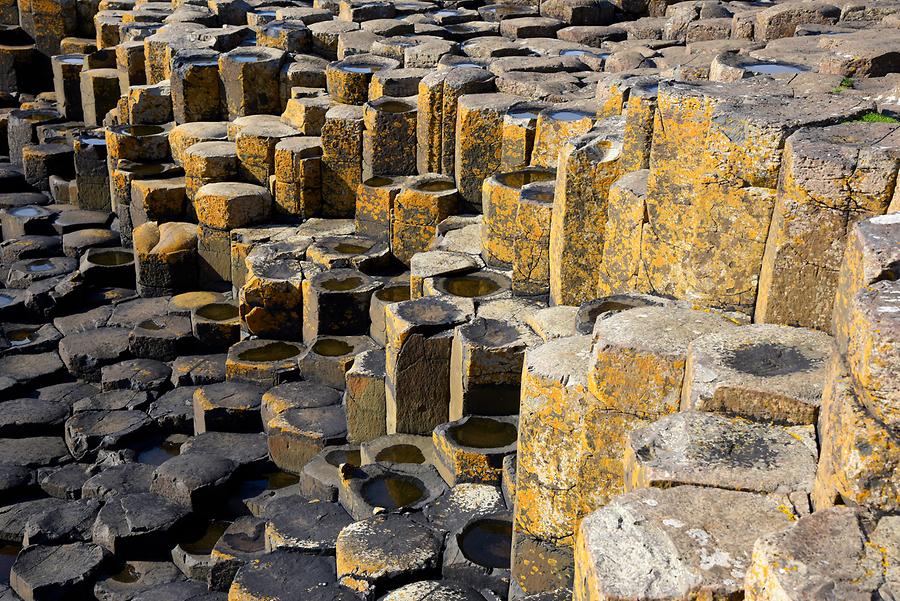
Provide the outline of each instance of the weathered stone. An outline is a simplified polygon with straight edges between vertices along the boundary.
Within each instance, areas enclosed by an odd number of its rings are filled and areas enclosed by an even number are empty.
[[[438,563],[441,545],[440,540],[430,528],[402,515],[390,514],[375,516],[352,524],[343,529],[337,539],[336,555],[338,577],[342,585],[362,593],[376,593],[385,589],[391,582],[400,579],[412,580],[430,576],[440,569]]]
[[[883,518],[870,533],[863,529],[860,519],[865,517],[849,507],[836,507],[802,518],[786,530],[761,537],[753,546],[752,562],[747,571],[745,590],[746,598],[753,601],[778,598],[799,600],[808,589],[827,590],[841,598],[864,598],[868,596],[889,593],[896,588],[897,551],[896,534],[898,525],[896,517]]]
[[[788,428],[691,411],[685,411],[663,417],[650,425],[632,432],[624,453],[625,491],[651,486],[663,488],[673,485],[688,484],[759,493],[810,493],[815,473],[816,450],[812,427],[804,426]]]
[[[720,412],[753,419],[790,424],[811,424],[815,421],[824,383],[826,367],[832,351],[830,337],[817,331],[771,325],[751,325],[708,334],[695,339],[689,344],[681,408]]]
[[[604,508],[586,517],[579,528],[576,544],[575,600],[609,597],[648,599],[664,596],[673,599],[688,599],[699,594],[722,596],[741,594],[744,574],[751,564],[751,552],[757,538],[785,530],[796,518],[794,513],[771,498],[748,493],[680,485],[669,490],[642,489],[617,498]],[[642,571],[652,565],[652,571]]]
[[[73,543],[59,546],[33,545],[24,550],[16,559],[10,573],[10,583],[14,591],[24,599],[31,601],[55,598],[87,596],[91,594],[93,583],[108,560],[107,553],[99,545],[88,543]]]

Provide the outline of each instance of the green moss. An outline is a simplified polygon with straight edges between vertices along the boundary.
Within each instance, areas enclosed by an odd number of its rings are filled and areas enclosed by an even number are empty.
[[[839,84],[833,91],[833,93],[840,93],[848,89],[852,89],[855,87],[854,80],[849,77],[844,77]]]
[[[872,111],[867,113],[856,119],[854,121],[860,122],[877,123],[900,123],[900,119],[887,115]]]

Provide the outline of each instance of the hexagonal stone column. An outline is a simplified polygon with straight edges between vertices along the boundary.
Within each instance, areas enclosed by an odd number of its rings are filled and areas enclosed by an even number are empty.
[[[154,221],[142,225],[134,231],[134,245],[137,269],[137,284],[139,293],[143,296],[161,296],[179,290],[193,289],[196,283],[197,269],[197,226],[189,223],[165,223],[157,225]]]
[[[681,485],[670,489],[643,489],[617,497],[607,506],[586,517],[579,528],[576,544],[575,600],[581,601],[612,596],[625,599],[667,598],[688,600],[702,594],[722,597],[742,594],[743,580],[735,575],[749,567],[756,538],[785,530],[796,520],[795,514],[772,498],[749,493]],[[624,557],[630,558],[626,565],[621,561]],[[667,575],[662,579],[655,577],[659,573]]]
[[[525,325],[493,319],[476,318],[472,322],[460,326],[455,329],[450,358],[450,420],[457,420],[467,415],[513,415],[519,413],[520,386],[522,366],[526,349],[538,344],[538,337]]]
[[[554,107],[545,109],[539,113],[531,162],[535,165],[550,168],[555,168],[563,145],[567,140],[586,134],[592,127],[597,117],[597,107],[591,104],[582,104],[575,103],[558,108]]]
[[[362,107],[338,104],[328,110],[322,129],[322,212],[323,217],[350,217],[355,207],[355,193],[362,179],[362,135],[364,127]]]
[[[75,176],[78,192],[76,203],[81,209],[96,210],[111,210],[110,178],[107,163],[107,151],[105,136],[92,133],[85,133],[75,137],[73,145]]]
[[[555,304],[579,304],[596,296],[594,291],[600,270],[603,242],[605,238],[606,211],[610,187],[621,174],[619,162],[622,146],[619,120],[612,118],[603,122],[604,127],[567,141],[561,146],[549,246],[550,260],[550,294]]]
[[[785,143],[783,173],[762,264],[755,316],[755,321],[829,329],[841,260],[849,227],[858,220],[885,212],[892,196],[894,183],[891,175],[898,170],[896,150],[900,145],[900,127],[892,124],[864,123],[848,123],[831,127],[802,129],[790,136]],[[872,145],[872,140],[880,140],[877,146]]]
[[[850,507],[837,507],[803,517],[786,530],[761,537],[754,545],[752,559],[745,581],[745,598],[749,601],[761,601],[775,598],[800,599],[811,586],[827,588],[840,598],[865,598],[896,587],[890,575],[895,572],[898,565],[898,539],[900,520],[895,516],[882,518],[872,530],[864,530],[860,521],[868,516]],[[797,569],[783,570],[784,565],[796,566]]]
[[[397,196],[394,203],[394,215],[391,224],[391,248],[395,256],[404,263],[409,263],[414,254],[427,250],[437,233],[437,224],[458,211],[459,194],[451,178],[434,174],[427,174],[408,179],[405,186]]]
[[[520,97],[506,94],[466,94],[458,98],[455,143],[455,162],[453,171],[462,200],[471,208],[481,208],[481,193],[483,181],[496,172],[500,165],[504,114],[515,104],[524,99]]]
[[[394,203],[406,180],[405,177],[378,176],[367,179],[360,183],[356,198],[356,208],[354,216],[357,233],[379,241],[389,241],[391,235]]]
[[[484,180],[482,191],[482,207],[484,214],[482,225],[482,254],[487,264],[494,266],[510,266],[514,258],[514,243],[520,234],[516,227],[520,197],[523,186],[533,183],[554,180],[556,175],[553,171],[537,167],[528,167],[517,171],[496,174]]]
[[[219,75],[218,51],[198,49],[180,51],[174,57],[170,76],[173,113],[176,124],[201,121],[215,121],[221,118],[222,108],[222,84]]]
[[[657,307],[649,306],[616,313],[596,322],[589,374],[589,388],[595,399],[584,411],[582,431],[579,437],[583,464],[578,481],[582,488],[579,515],[583,515],[607,502],[620,491],[624,481],[623,454],[629,432],[653,420],[678,411],[686,367],[689,344],[705,333],[726,332],[734,328],[733,323],[715,314],[676,307]]]
[[[187,148],[184,153],[183,160],[183,166],[185,173],[185,192],[188,200],[192,202],[200,188],[206,184],[211,183],[230,181],[237,179],[238,169],[238,162],[237,147],[235,143],[223,141],[211,141],[207,142],[199,142]]]
[[[319,214],[321,210],[322,193],[321,161],[323,152],[321,138],[314,136],[299,136],[280,140],[276,145],[274,157],[275,189],[275,212],[278,216],[292,220],[303,220]]]
[[[785,424],[811,424],[815,422],[824,384],[826,369],[832,350],[832,338],[823,333],[801,328],[758,324],[702,335],[689,344],[681,408],[720,412],[756,420]]]
[[[109,554],[99,545],[81,542],[55,546],[33,545],[22,551],[16,558],[10,573],[10,585],[17,595],[26,600],[34,600],[69,597],[74,598],[91,595],[94,583],[109,562]]]
[[[602,254],[596,290],[598,295],[607,295],[629,291],[650,292],[642,257],[642,235],[646,210],[646,205],[648,169],[641,169],[622,176],[610,187],[607,202],[606,234],[604,238]]]
[[[567,585],[566,579],[571,577],[571,547],[574,536],[575,516],[578,503],[579,489],[577,485],[580,467],[576,441],[583,419],[581,407],[590,399],[586,378],[591,340],[587,335],[557,339],[527,351],[523,370],[519,428],[512,577],[517,588],[528,594]],[[553,570],[543,562],[550,556],[556,561]]]
[[[373,517],[350,525],[342,530],[337,539],[336,558],[338,578],[344,586],[368,594],[385,592],[391,580],[399,578],[410,580],[429,576],[439,571],[440,539],[430,528],[402,515],[388,514]]]
[[[231,120],[245,115],[264,114],[277,114],[281,108],[279,84],[279,75],[284,58],[284,51],[272,48],[254,47],[252,48],[238,48],[219,56],[219,73],[224,86],[224,98],[228,116]]]
[[[391,175],[414,175],[416,171],[415,159],[416,155],[416,105],[401,99],[384,96],[364,104],[363,109],[364,124],[362,158],[363,164],[362,177],[364,181],[376,176]]]
[[[811,490],[816,468],[816,444],[813,426],[785,427],[693,411],[683,411],[662,418],[631,433],[624,452],[625,492],[646,487],[662,488],[687,484],[767,494],[778,493],[790,498],[785,502],[801,510],[809,505],[806,497]]]
[[[422,298],[390,305],[385,309],[386,331],[386,381],[387,433],[429,434],[437,425],[448,420],[450,399],[449,369],[453,328],[469,319],[474,312],[472,300],[464,299]]]
[[[839,354],[835,353],[830,363],[820,409],[818,427],[820,446],[819,463],[812,498],[816,510],[822,510],[837,504],[858,505],[880,513],[896,511],[898,506],[897,491],[900,486],[898,467],[900,463],[900,444],[896,432],[874,417],[861,400],[846,364]]]
[[[549,252],[551,232],[553,203],[555,195],[555,180],[524,185],[520,193],[515,222],[517,236],[513,242],[512,279],[512,288],[514,293],[527,296],[548,294],[550,290],[550,263]]]
[[[80,75],[84,62],[84,55],[72,54],[52,56],[51,63],[53,71],[54,87],[59,110],[67,119],[78,120],[82,118],[81,79]]]
[[[89,126],[95,126],[102,125],[104,118],[109,111],[116,108],[121,91],[118,70],[110,68],[85,69],[81,73],[81,94],[84,117],[84,123]]]

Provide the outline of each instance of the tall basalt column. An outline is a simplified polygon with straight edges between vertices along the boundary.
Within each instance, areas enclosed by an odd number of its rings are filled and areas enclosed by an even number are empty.
[[[484,69],[469,67],[453,68],[444,78],[440,97],[441,107],[441,132],[440,173],[447,175],[454,175],[456,167],[457,135],[458,106],[460,97],[467,94],[475,94],[490,93],[496,90],[494,75]]]
[[[784,87],[752,79],[727,86],[715,85],[661,84],[658,97],[647,194],[647,222],[643,230],[642,255],[651,287],[659,292],[693,300],[700,305],[737,310],[750,315],[757,300],[764,251],[771,237],[771,224],[786,138],[800,127],[841,122],[868,110],[868,101],[836,95],[806,97],[801,104],[786,96]]]
[[[623,137],[623,147],[622,166],[624,173],[649,168],[651,147],[659,84],[657,78],[642,78],[633,84],[629,91]]]
[[[402,262],[409,263],[414,254],[427,250],[437,233],[437,227],[440,222],[457,212],[459,203],[459,196],[452,180],[445,176],[426,174],[408,180],[402,191],[396,197],[394,203],[394,215],[391,224],[391,248],[394,255]]]
[[[300,134],[296,130],[286,125],[276,123],[272,124],[254,124],[243,127],[235,137],[237,155],[239,162],[239,173],[242,180],[265,186],[269,185],[270,178],[275,174],[275,163],[276,147],[279,142]]]
[[[643,229],[646,224],[646,205],[648,169],[629,172],[620,178],[610,187],[607,204],[606,234],[604,238],[602,255],[596,293],[600,296],[630,292],[652,292],[647,282],[646,268],[642,259],[641,248]]]
[[[515,223],[516,237],[513,243],[513,260],[512,289],[516,294],[527,295],[549,295],[550,285],[550,265],[549,252],[555,182],[549,181],[528,184],[523,187],[520,193]]]
[[[775,209],[763,258],[755,316],[757,321],[829,329],[839,270],[848,230],[855,222],[886,211],[896,186],[900,144],[900,127],[892,124],[868,123],[847,123],[822,129],[808,128],[793,134],[785,143],[784,160]]]
[[[365,129],[363,133],[362,180],[368,180],[374,176],[395,175],[416,175],[416,129],[417,116],[416,105],[399,98],[384,97],[368,102],[363,107],[363,116]]]
[[[437,426],[449,420],[450,400],[450,358],[454,327],[468,320],[474,313],[474,303],[469,299],[457,299],[427,297],[388,305],[385,309],[386,335],[386,380],[387,434],[401,433],[427,435]]]
[[[84,55],[74,54],[52,56],[51,60],[54,82],[54,91],[56,95],[58,110],[68,119],[74,121],[81,120],[83,116],[81,90],[81,71],[84,64]]]
[[[108,112],[116,107],[121,94],[119,71],[113,68],[86,69],[80,73],[81,80],[80,85],[83,110],[83,118],[85,125],[92,126],[102,125],[105,117]]]
[[[596,107],[592,104],[581,105],[577,103],[572,106],[565,105],[546,109],[540,112],[537,122],[535,138],[531,161],[533,165],[549,168],[556,168],[559,160],[559,156],[566,141],[580,135],[586,134],[593,126],[597,116]]]
[[[900,505],[898,467],[900,463],[900,441],[897,434],[900,421],[900,390],[896,376],[900,360],[900,279],[900,234],[897,227],[900,222],[900,215],[892,213],[861,221],[851,228],[839,277],[833,315],[835,353],[830,364],[818,420],[820,450],[818,471],[812,497],[816,511],[838,504],[858,505],[877,513],[895,513]]]
[[[25,146],[38,142],[37,133],[37,127],[42,124],[48,124],[61,121],[61,116],[57,111],[50,109],[20,109],[9,112],[7,122],[7,133],[10,162],[14,165],[20,166],[22,162],[22,152]]]
[[[34,39],[37,50],[46,56],[59,54],[61,40],[69,35],[74,34],[77,28],[77,13],[75,0],[25,0],[19,4],[20,21],[22,28]]]
[[[499,169],[502,149],[503,119],[508,110],[515,104],[522,101],[521,97],[505,94],[469,94],[459,97],[457,109],[454,174],[461,199],[468,208],[480,211],[482,203],[481,193],[484,180],[492,175]]]
[[[537,182],[555,180],[555,173],[548,169],[531,167],[524,169],[492,175],[484,181],[482,196],[483,219],[481,231],[482,235],[482,256],[488,265],[502,267],[511,266],[515,258],[514,244],[520,233],[516,225],[521,191],[524,186]]]
[[[574,542],[575,524],[574,518],[579,499],[578,476],[580,467],[577,440],[583,417],[582,407],[589,401],[587,375],[590,352],[590,336],[576,336],[557,339],[526,351],[521,383],[512,564],[512,586],[526,594],[535,593],[570,586],[573,562],[571,548]],[[559,560],[552,566],[542,561],[549,558]]]
[[[369,99],[369,87],[373,73],[383,70],[399,68],[399,62],[388,58],[366,54],[350,56],[341,61],[331,63],[326,67],[327,88],[329,95],[336,101],[343,104],[362,105]]]
[[[275,213],[283,218],[302,221],[320,214],[322,202],[322,178],[321,174],[322,146],[321,138],[316,136],[299,136],[280,140],[275,147]]]
[[[223,84],[219,76],[218,53],[212,50],[185,50],[176,54],[172,64],[171,80],[171,92],[174,118],[177,123],[200,121],[215,121],[221,118],[223,100],[222,95]]]
[[[225,105],[229,119],[256,114],[276,114],[281,112],[279,77],[285,54],[282,50],[270,48],[256,47],[252,48],[238,48],[219,56],[219,74],[224,87]]]
[[[443,99],[443,83],[448,73],[444,71],[432,71],[419,82],[417,98],[417,125],[416,129],[417,143],[417,170],[419,174],[432,173],[440,173],[441,167]]]
[[[120,70],[122,79],[128,86],[137,85],[144,85],[147,83],[146,76],[146,66],[143,41],[124,42],[115,47],[117,69]]]
[[[98,133],[85,133],[75,138],[74,145],[74,162],[78,194],[76,204],[82,209],[108,211],[112,209],[111,203],[109,174],[107,162],[107,150],[105,137]]]
[[[560,152],[550,236],[550,287],[551,301],[555,304],[577,305],[595,297],[595,286],[600,270],[607,217],[609,189],[621,174],[620,158],[622,149],[621,128],[621,117],[606,119],[601,128],[566,142]]]
[[[322,216],[333,218],[344,218],[352,216],[355,206],[355,193],[362,180],[362,137],[364,126],[362,106],[339,104],[328,110],[322,130]]]
[[[527,102],[510,108],[504,117],[503,128],[503,137],[500,169],[505,172],[524,168],[530,165],[534,148],[538,119],[541,111],[548,107],[543,103]]]

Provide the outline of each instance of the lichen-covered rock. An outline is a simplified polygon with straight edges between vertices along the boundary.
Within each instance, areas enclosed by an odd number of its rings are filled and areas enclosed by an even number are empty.
[[[609,598],[643,600],[663,598],[688,600],[704,595],[714,598],[741,595],[745,575],[751,564],[751,555],[756,538],[780,532],[790,526],[797,520],[792,510],[769,497],[743,492],[688,486],[679,486],[671,489],[643,489],[620,496],[605,507],[586,517],[579,528],[576,546],[575,599],[580,601]]]

